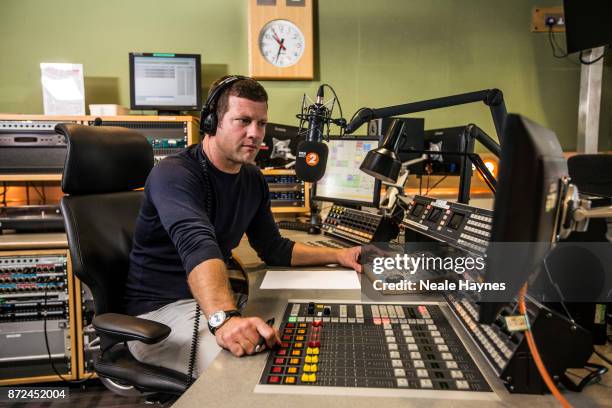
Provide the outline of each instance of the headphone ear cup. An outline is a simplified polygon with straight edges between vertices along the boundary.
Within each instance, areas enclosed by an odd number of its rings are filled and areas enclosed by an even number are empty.
[[[212,112],[208,114],[204,120],[203,125],[204,132],[212,136],[216,135],[217,121],[217,117],[215,112]]]

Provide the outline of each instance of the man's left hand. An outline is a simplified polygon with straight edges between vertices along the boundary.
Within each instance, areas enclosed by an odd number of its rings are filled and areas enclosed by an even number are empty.
[[[359,261],[361,253],[361,246],[357,246],[349,248],[343,249],[338,250],[337,257],[337,263],[343,266],[354,269],[356,272],[361,273],[362,271],[362,267]]]

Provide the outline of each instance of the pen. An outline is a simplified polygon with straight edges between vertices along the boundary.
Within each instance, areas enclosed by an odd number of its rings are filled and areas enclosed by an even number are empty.
[[[265,339],[264,337],[260,335],[258,342],[255,348],[255,352],[258,353],[264,350],[265,348]],[[275,318],[271,318],[266,321],[267,325],[272,327],[275,322]]]

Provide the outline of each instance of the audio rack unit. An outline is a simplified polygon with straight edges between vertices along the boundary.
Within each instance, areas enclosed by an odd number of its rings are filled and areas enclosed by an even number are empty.
[[[271,203],[271,208],[273,213],[306,213],[310,210],[309,199],[309,184],[305,183],[297,178],[294,170],[261,170],[268,185]]]
[[[73,304],[71,288],[72,279],[68,271],[68,253],[64,250],[41,250],[36,251],[0,252],[0,351],[0,385],[34,382],[55,381],[59,380],[51,364],[66,379],[74,379],[76,365],[73,329]],[[45,347],[47,342],[49,350]]]

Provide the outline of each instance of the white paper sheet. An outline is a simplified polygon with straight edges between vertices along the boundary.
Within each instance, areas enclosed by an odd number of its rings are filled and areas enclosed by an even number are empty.
[[[268,270],[259,289],[350,289],[357,290],[361,289],[359,278],[354,270]]]

